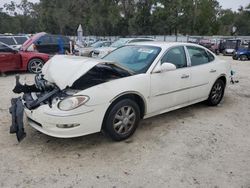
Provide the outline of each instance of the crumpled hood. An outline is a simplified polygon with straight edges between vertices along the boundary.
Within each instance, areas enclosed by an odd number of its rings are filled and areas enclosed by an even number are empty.
[[[84,57],[74,56],[60,55],[56,55],[48,61],[44,66],[42,70],[42,74],[44,75],[44,79],[45,79],[50,82],[56,84],[61,90],[66,88],[67,87],[71,87],[75,81],[85,74],[91,69],[98,64],[108,62],[101,59],[95,59]]]

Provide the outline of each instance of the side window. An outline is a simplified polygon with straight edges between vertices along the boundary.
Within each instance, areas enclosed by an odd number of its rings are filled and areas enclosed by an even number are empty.
[[[210,62],[211,61],[208,55],[207,51],[201,48],[193,46],[187,46],[187,49],[190,56],[191,61],[191,65],[194,66],[205,64]]]
[[[18,44],[20,45],[24,43],[28,38],[26,37],[14,37]]]
[[[187,63],[184,47],[180,46],[179,47],[175,47],[169,50],[164,56],[161,60],[161,64],[162,63],[166,62],[171,63],[175,65],[177,69],[180,68],[187,67]]]
[[[0,43],[0,52],[11,52],[12,50],[8,47]]]
[[[37,40],[38,44],[50,44],[51,42],[51,37],[48,35],[46,35]]]
[[[58,38],[57,40],[58,37],[54,35],[52,35],[51,38],[51,43],[53,44],[57,44],[58,42]]]
[[[1,42],[8,45],[16,45],[16,43],[13,38],[9,37],[2,37],[0,38],[0,42]]]
[[[208,56],[209,60],[209,62],[211,62],[215,60],[214,54],[213,56],[210,52],[207,51]]]

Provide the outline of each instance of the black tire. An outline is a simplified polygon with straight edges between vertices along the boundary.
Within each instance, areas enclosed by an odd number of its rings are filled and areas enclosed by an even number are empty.
[[[225,83],[220,79],[218,79],[214,84],[211,90],[208,98],[207,103],[210,106],[217,106],[221,101],[224,95],[225,87]]]
[[[38,58],[33,58],[35,59],[31,59],[28,64],[28,71],[35,74],[41,73],[43,65],[44,65],[44,61],[43,60]]]
[[[241,61],[247,61],[248,59],[247,55],[241,55],[240,58]]]
[[[123,99],[111,106],[110,110],[108,110],[106,117],[104,121],[104,129],[113,140],[118,141],[124,140],[128,138],[133,135],[140,121],[140,110],[137,103],[130,99]]]

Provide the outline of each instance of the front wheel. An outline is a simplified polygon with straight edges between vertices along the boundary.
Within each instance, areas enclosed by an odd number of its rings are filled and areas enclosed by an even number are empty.
[[[29,72],[37,74],[37,73],[41,73],[42,69],[42,68],[44,64],[43,60],[36,58],[32,59],[31,59],[28,64],[28,70]]]
[[[110,136],[113,140],[118,141],[124,140],[131,136],[135,131],[140,121],[140,111],[138,106],[137,103],[130,99],[123,99],[112,106],[107,115],[107,117],[104,123],[104,129]]]
[[[209,106],[214,106],[218,105],[221,101],[224,95],[225,86],[224,82],[220,79],[218,80],[217,80],[214,84],[212,88],[208,99],[207,102]]]
[[[248,59],[249,58],[245,55],[241,55],[240,58],[241,61],[247,61]]]

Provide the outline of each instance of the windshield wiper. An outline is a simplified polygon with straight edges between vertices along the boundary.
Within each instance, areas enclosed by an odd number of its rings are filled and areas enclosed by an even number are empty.
[[[134,75],[135,73],[135,72],[131,70],[116,64],[117,63],[106,63],[104,64],[112,68],[112,70],[114,70],[116,72],[120,73],[122,72],[118,70],[122,70],[124,72],[129,73],[129,75]]]

